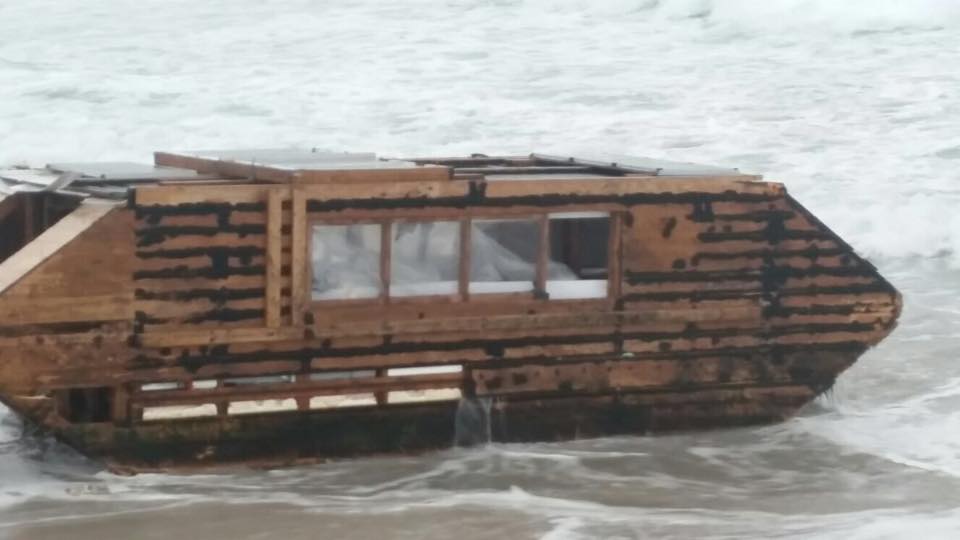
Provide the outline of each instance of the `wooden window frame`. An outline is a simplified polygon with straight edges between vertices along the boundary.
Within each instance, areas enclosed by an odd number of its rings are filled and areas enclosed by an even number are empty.
[[[437,302],[460,302],[493,303],[513,300],[561,303],[608,302],[619,296],[621,288],[621,257],[623,209],[577,207],[573,209],[551,208],[535,212],[525,211],[492,212],[469,208],[458,220],[448,217],[432,217],[422,214],[406,215],[402,213],[370,214],[362,217],[322,216],[311,216],[303,212],[299,223],[303,228],[302,239],[295,234],[293,250],[299,242],[305,257],[301,279],[303,283],[294,289],[300,298],[300,312],[319,307],[427,304]],[[574,211],[604,212],[609,218],[607,261],[607,293],[605,297],[587,298],[551,299],[546,295],[547,267],[549,263],[550,227],[550,214],[562,213]],[[312,299],[313,272],[312,233],[316,225],[380,225],[380,267],[381,288],[378,297],[346,299]],[[458,285],[456,294],[401,296],[390,296],[390,283],[392,268],[392,240],[393,224],[399,222],[413,223],[434,222],[458,222],[460,228]],[[484,293],[470,293],[469,288],[472,257],[472,225],[475,220],[535,220],[539,226],[536,276],[532,292]],[[294,211],[294,231],[298,230],[296,211]]]

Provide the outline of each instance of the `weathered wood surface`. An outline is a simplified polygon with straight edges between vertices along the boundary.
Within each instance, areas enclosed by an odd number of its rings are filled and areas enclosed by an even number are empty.
[[[154,157],[155,165],[177,167],[194,170],[202,174],[215,174],[230,178],[297,184],[321,184],[335,188],[337,184],[378,183],[386,184],[412,182],[449,181],[452,173],[450,167],[431,164],[406,168],[380,168],[372,166],[368,169],[286,169],[255,163],[247,163],[229,160],[219,160],[162,152],[155,152]]]
[[[556,179],[506,182],[438,179],[384,183],[381,178],[324,185],[256,174],[260,184],[208,185],[187,183],[137,187],[128,207],[85,220],[85,231],[59,225],[58,243],[35,243],[32,266],[24,263],[0,296],[0,386],[4,399],[90,453],[114,454],[117,460],[154,466],[191,461],[204,443],[216,448],[208,459],[230,461],[248,455],[341,455],[444,446],[452,404],[402,405],[388,403],[387,392],[428,388],[459,389],[465,396],[492,396],[505,409],[503,426],[523,426],[497,440],[541,440],[573,436],[558,418],[579,406],[591,411],[572,434],[628,433],[770,421],[786,416],[825,388],[865,350],[890,332],[902,307],[898,293],[865,261],[775,184],[748,177],[616,177],[589,181]],[[521,216],[543,221],[549,212],[600,211],[611,213],[607,298],[551,301],[541,294],[468,295],[466,266],[461,265],[459,294],[428,298],[393,298],[386,294],[370,301],[316,302],[311,299],[310,234],[311,223],[389,223],[410,219],[453,220]],[[63,393],[74,388],[105,388],[111,392],[111,423],[63,424]],[[382,426],[359,446],[292,441],[285,429],[308,424],[325,433],[354,434],[358,419]],[[217,417],[141,423],[143,407],[216,403]],[[375,393],[378,404],[362,410],[306,411],[311,397],[352,392]],[[228,413],[231,400],[295,399],[299,410],[238,418]],[[388,375],[392,368],[459,366],[457,373],[416,377]],[[435,430],[412,441],[397,433],[394,424],[405,418]],[[233,386],[221,384],[230,378],[282,376],[294,382]],[[371,375],[334,381],[310,379],[313,374],[351,373],[370,369]],[[390,261],[391,228],[384,225],[381,258]],[[144,442],[141,447],[110,446],[133,433]],[[140,391],[147,383],[177,383],[177,389]],[[463,226],[460,238],[469,263],[470,228]],[[480,162],[469,157],[462,163],[514,165],[510,160]],[[389,284],[389,265],[381,264],[382,279]],[[197,388],[199,381],[215,381],[214,389]],[[541,243],[547,244],[548,227],[541,227]],[[610,424],[628,412],[626,424]]]
[[[115,208],[113,204],[90,201],[83,204],[76,210],[47,230],[11,257],[0,263],[0,293],[4,293],[38,266],[53,256],[78,236],[86,231]],[[36,296],[61,294],[61,291],[53,292],[42,289]],[[76,268],[78,272],[83,268]]]
[[[74,424],[59,431],[66,441],[108,461],[118,470],[129,472],[163,469],[176,471],[198,466],[228,466],[236,464],[267,466],[290,466],[325,458],[414,452],[449,447],[455,439],[456,402],[396,407],[366,407],[352,410],[266,415],[251,415],[180,420],[173,423],[156,422],[141,424],[134,428]],[[526,442],[562,440],[624,434],[658,433],[678,430],[701,429],[720,425],[733,426],[781,421],[813,396],[813,392],[803,384],[762,388],[717,389],[698,393],[675,391],[623,394],[612,396],[500,400],[490,413],[491,442]]]

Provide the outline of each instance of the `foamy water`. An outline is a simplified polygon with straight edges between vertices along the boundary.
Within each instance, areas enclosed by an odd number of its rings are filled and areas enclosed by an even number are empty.
[[[347,462],[281,471],[220,475],[115,477],[42,438],[24,436],[12,415],[0,416],[0,534],[20,538],[174,537],[217,538],[364,538],[574,538],[707,537],[954,538],[960,532],[960,375],[955,366],[960,339],[960,3],[950,0],[831,0],[497,1],[315,2],[306,0],[209,2],[92,0],[82,3],[30,0],[0,4],[0,165],[103,159],[149,160],[153,149],[296,146],[375,151],[391,155],[605,150],[733,166],[786,182],[791,192],[881,269],[905,293],[905,312],[898,331],[842,377],[833,393],[790,422],[770,427],[658,438],[617,438],[559,444],[494,446],[418,457]]]

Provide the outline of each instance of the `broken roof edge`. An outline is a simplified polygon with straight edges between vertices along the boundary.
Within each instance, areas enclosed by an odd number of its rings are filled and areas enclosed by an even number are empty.
[[[115,162],[88,162],[52,163],[41,169],[19,168],[0,170],[0,192],[11,193],[22,191],[53,191],[64,194],[117,200],[126,198],[129,189],[156,184],[198,185],[202,184],[263,183],[302,185],[321,184],[379,184],[460,180],[485,181],[541,181],[558,180],[585,181],[624,177],[658,178],[680,182],[694,178],[751,182],[764,182],[763,176],[745,174],[736,169],[657,159],[613,154],[561,153],[533,153],[525,155],[491,155],[475,153],[460,157],[386,158],[371,152],[356,153],[286,148],[282,149],[216,150],[189,152],[154,152],[154,164]],[[235,161],[257,156],[275,161]]]
[[[742,176],[761,179],[761,175],[750,175],[742,173],[738,168],[730,168],[639,156],[629,156],[617,154],[594,154],[584,158],[563,154],[530,153],[530,158],[552,163],[621,169],[625,172],[644,174],[655,176]]]

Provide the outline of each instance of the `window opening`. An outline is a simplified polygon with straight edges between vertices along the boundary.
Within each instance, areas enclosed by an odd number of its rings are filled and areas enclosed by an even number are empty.
[[[218,416],[217,405],[210,403],[205,404],[189,405],[176,405],[144,407],[142,417],[143,421],[165,420],[186,418]]]
[[[107,387],[97,387],[95,388],[73,388],[66,390],[65,403],[65,410],[61,411],[66,419],[73,423],[96,423],[110,421],[112,416],[112,408],[114,397],[114,389]]]
[[[495,293],[526,292],[534,290],[539,250],[540,225],[535,219],[511,220],[478,220],[471,221],[471,232],[470,281],[468,290],[471,294],[480,293]]]
[[[390,296],[395,297],[430,295],[455,295],[459,289],[460,239],[460,222],[451,221],[443,222],[398,222],[393,224],[391,253]]]
[[[553,213],[549,215],[549,264],[546,291],[551,299],[602,298],[607,296],[608,284],[610,217],[608,213],[590,212]]]
[[[380,267],[381,256],[381,224],[357,224],[355,225],[314,225],[312,232],[312,298],[316,300],[378,298],[382,291],[382,283]]]

